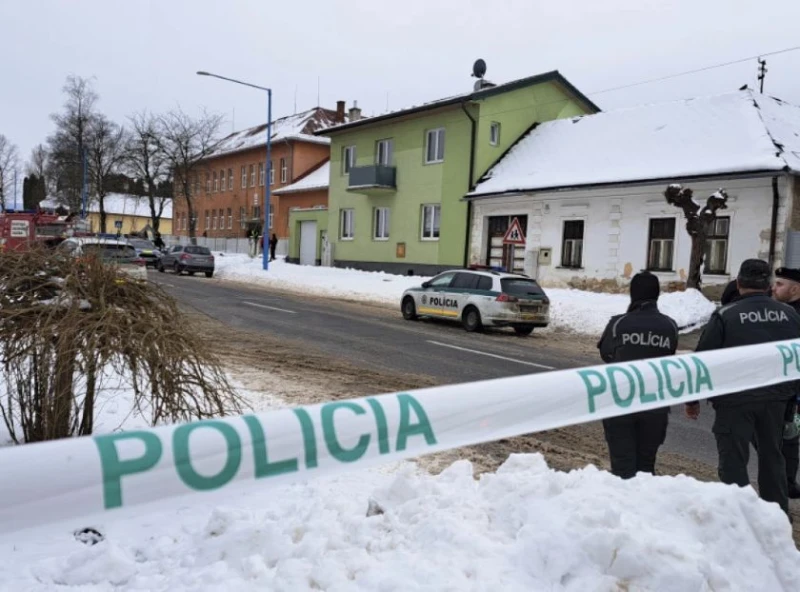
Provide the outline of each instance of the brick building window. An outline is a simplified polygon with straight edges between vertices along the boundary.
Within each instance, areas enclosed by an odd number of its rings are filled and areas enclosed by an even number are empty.
[[[264,164],[259,162],[258,169],[259,186],[264,186],[264,182],[265,178],[264,174]]]
[[[228,207],[227,211],[228,223],[227,229],[232,229],[233,227],[233,218],[232,209]]]
[[[240,225],[240,229],[245,229],[246,225],[246,208],[244,207],[240,207],[239,212]]]
[[[274,185],[275,182],[274,171],[273,161],[269,161],[269,181],[270,185]]]
[[[205,191],[207,194],[211,192],[211,181],[210,174],[206,172],[205,179]]]
[[[246,166],[242,166],[241,169],[241,188],[246,188],[247,186],[247,170]]]
[[[213,192],[218,192],[219,186],[219,182],[216,171],[214,171],[213,174]]]
[[[280,169],[281,183],[287,183],[288,171],[285,158],[280,158]]]
[[[255,165],[251,164],[250,166],[249,164],[250,178],[250,187],[255,187],[256,182],[256,178]]]
[[[209,214],[209,210],[205,210],[204,215],[205,213],[205,222],[204,229],[209,229],[210,227],[210,221]]]
[[[233,169],[229,167],[228,172],[228,190],[233,190],[234,180]]]
[[[225,171],[224,169],[220,171],[220,192],[225,191],[226,185],[225,178]]]
[[[212,211],[212,230],[216,230],[217,228],[217,210],[215,209],[213,210]]]

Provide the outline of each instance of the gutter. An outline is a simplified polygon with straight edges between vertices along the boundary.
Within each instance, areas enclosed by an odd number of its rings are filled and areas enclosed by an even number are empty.
[[[477,121],[469,112],[466,107],[465,102],[461,101],[460,105],[466,116],[470,119],[471,125],[470,155],[468,185],[468,191],[472,192],[474,189],[473,181],[474,177],[475,157],[475,149],[477,129]],[[472,201],[468,199],[467,204],[466,226],[463,263],[464,268],[468,267],[469,259],[469,253],[471,230],[472,206]]]
[[[768,261],[770,269],[774,267],[776,251],[778,214],[779,204],[780,198],[778,184],[778,176],[772,176],[772,184],[773,196],[771,218],[770,239]]]

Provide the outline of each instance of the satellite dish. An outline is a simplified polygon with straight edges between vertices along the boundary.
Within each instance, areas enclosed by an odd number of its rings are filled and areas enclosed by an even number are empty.
[[[483,78],[486,72],[487,67],[485,62],[482,58],[475,61],[473,67],[473,71],[472,76],[478,78]]]

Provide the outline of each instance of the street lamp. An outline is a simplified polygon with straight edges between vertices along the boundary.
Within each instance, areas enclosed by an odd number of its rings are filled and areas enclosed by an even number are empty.
[[[204,71],[198,71],[196,75],[212,77],[246,86],[267,92],[268,100],[267,116],[268,114],[267,129],[265,175],[265,192],[264,225],[262,255],[262,266],[264,270],[268,270],[269,266],[268,244],[267,239],[269,232],[270,204],[271,192],[270,188],[271,160],[271,134],[272,124],[271,120],[272,104],[272,89],[215,74]]]

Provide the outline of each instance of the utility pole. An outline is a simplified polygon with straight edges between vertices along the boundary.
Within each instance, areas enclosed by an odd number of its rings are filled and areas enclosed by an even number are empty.
[[[758,79],[760,82],[760,93],[763,94],[764,88],[764,81],[767,70],[766,65],[766,60],[758,58],[759,70]]]

